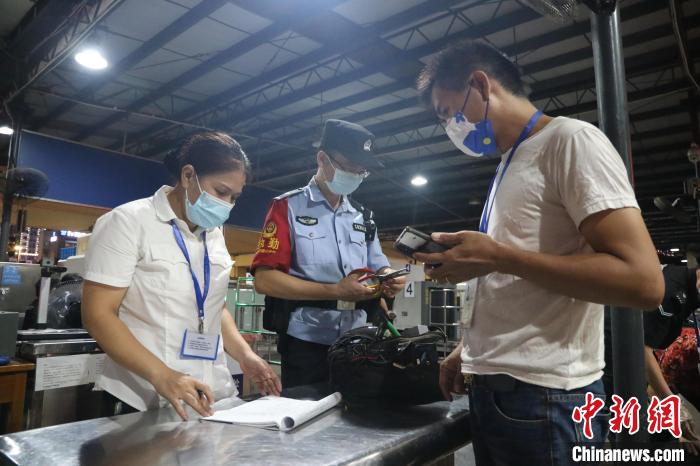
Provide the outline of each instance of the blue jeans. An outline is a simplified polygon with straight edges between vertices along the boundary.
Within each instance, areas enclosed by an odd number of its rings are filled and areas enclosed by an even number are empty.
[[[573,464],[571,454],[573,444],[583,442],[604,443],[608,428],[609,413],[605,406],[592,420],[593,440],[586,439],[583,434],[583,424],[575,424],[571,417],[574,407],[585,405],[585,392],[592,392],[596,397],[606,400],[602,380],[574,390],[551,389],[522,382],[512,379],[513,387],[493,387],[478,381],[470,387],[469,393],[474,454],[477,466],[535,465],[540,466],[550,465],[554,466]],[[482,376],[483,381],[490,376]]]

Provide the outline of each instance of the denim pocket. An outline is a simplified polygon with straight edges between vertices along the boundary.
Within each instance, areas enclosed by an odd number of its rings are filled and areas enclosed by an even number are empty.
[[[611,416],[606,405],[590,420],[593,439],[587,438],[584,433],[585,426],[583,422],[574,422],[572,416],[573,412],[575,408],[584,406],[586,402],[586,396],[585,392],[568,393],[562,393],[559,391],[553,391],[547,396],[554,423],[560,425],[564,436],[570,440],[577,443],[586,442],[602,442],[606,438],[608,427],[608,422]],[[594,396],[604,402],[606,401],[606,396],[600,393],[593,392]]]
[[[539,396],[535,393],[523,393],[524,389],[510,392],[491,392],[492,401],[494,409],[501,417],[511,422],[538,426],[548,421],[547,410],[544,396]]]

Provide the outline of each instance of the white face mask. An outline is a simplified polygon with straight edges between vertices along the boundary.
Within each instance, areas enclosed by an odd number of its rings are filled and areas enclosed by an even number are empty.
[[[485,155],[492,155],[498,153],[498,149],[496,143],[491,120],[488,119],[488,111],[489,103],[487,100],[484,119],[478,122],[470,122],[463,113],[466,104],[471,91],[471,86],[470,86],[462,108],[449,120],[445,128],[445,132],[453,143],[460,151],[469,156],[476,157],[481,157]]]
[[[332,161],[328,158],[329,162],[334,169],[333,179],[326,183],[330,191],[338,195],[349,195],[357,189],[365,178],[365,176],[345,171],[338,168],[333,165]]]

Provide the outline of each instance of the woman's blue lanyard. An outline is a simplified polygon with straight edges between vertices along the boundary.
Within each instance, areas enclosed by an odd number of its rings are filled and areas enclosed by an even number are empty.
[[[492,210],[497,192],[502,182],[504,176],[519,145],[527,138],[542,115],[542,111],[538,110],[531,117],[513,146],[506,160],[505,164],[499,164],[498,168],[489,186],[488,193],[485,206],[481,217],[479,229],[481,233],[487,234]],[[494,190],[494,184],[497,178],[499,178]]]
[[[192,268],[189,254],[181,233],[173,220],[171,224],[176,241],[184,256],[188,263],[193,282],[198,311],[199,325],[199,333],[202,334],[204,330],[204,305],[209,291],[210,277],[210,264],[206,239],[206,232],[201,233],[204,243],[204,292],[202,293],[198,280]]]

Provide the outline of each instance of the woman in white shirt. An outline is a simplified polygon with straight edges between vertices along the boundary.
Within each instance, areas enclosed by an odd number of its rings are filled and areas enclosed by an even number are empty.
[[[82,308],[82,322],[107,355],[104,371],[97,383],[118,406],[127,405],[121,412],[164,407],[169,402],[183,419],[188,419],[183,402],[203,416],[211,414],[211,405],[215,400],[235,395],[237,391],[226,365],[224,351],[239,362],[245,377],[251,378],[263,392],[278,395],[281,389],[280,381],[268,365],[252,351],[239,332],[225,304],[232,261],[227,251],[220,227],[228,217],[248,178],[249,162],[240,145],[227,134],[211,132],[188,137],[179,150],[166,157],[166,166],[178,180],[175,187],[163,186],[151,197],[122,205],[100,218],[95,226],[86,257],[86,268]]]

